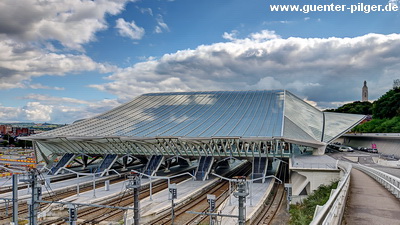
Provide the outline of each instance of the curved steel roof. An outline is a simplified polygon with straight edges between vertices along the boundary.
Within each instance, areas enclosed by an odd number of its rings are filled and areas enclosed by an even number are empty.
[[[137,97],[132,101],[103,114],[51,131],[41,134],[41,136],[111,136],[134,137],[154,137],[167,136],[190,137],[228,137],[232,136],[249,137],[267,137],[282,136],[282,128],[284,104],[284,90],[267,91],[235,91],[201,92],[163,93],[147,94]]]
[[[92,147],[103,144],[111,139],[120,142],[148,143],[152,140],[177,138],[181,139],[202,141],[214,139],[230,139],[234,138],[249,141],[278,139],[294,143],[308,144],[312,146],[322,146],[330,142],[360,122],[365,117],[361,115],[334,113],[324,113],[287,91],[283,90],[259,90],[255,91],[223,91],[162,93],[144,94],[127,103],[92,118],[78,121],[70,125],[33,136],[23,138],[27,140],[34,140],[38,142],[69,143],[67,147],[77,151],[86,143]],[[103,146],[105,152],[109,148]],[[124,148],[117,151],[125,152]],[[76,148],[77,143],[82,143]]]

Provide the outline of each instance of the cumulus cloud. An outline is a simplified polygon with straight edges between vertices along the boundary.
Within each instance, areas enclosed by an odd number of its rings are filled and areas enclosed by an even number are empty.
[[[33,121],[49,121],[51,118],[50,114],[53,112],[53,106],[43,105],[38,102],[29,102],[26,107],[22,108],[25,113],[28,120]]]
[[[31,42],[54,40],[59,41],[64,47],[75,49],[81,49],[82,45],[91,41],[95,40],[95,33],[108,27],[105,18],[108,15],[115,15],[119,13],[123,10],[125,5],[129,0],[107,0],[97,1],[79,0],[57,1],[33,0],[2,0],[0,3],[0,21],[7,21],[7,23],[0,23],[0,35],[8,39],[16,39]]]
[[[20,115],[22,110],[21,108],[14,107],[10,107],[2,106],[0,103],[0,118],[2,118],[2,121],[6,121],[15,122],[17,119],[18,121],[19,115]]]
[[[86,71],[97,71],[101,73],[109,72],[114,70],[113,66],[95,62],[83,53],[82,45],[95,40],[96,32],[106,29],[108,25],[105,19],[106,15],[115,15],[121,12],[128,0],[109,0],[95,1],[81,0],[59,1],[31,0],[2,0],[0,4],[0,21],[7,21],[0,24],[0,89],[22,88],[63,90],[63,87],[51,87],[36,83],[30,83],[32,78],[47,75],[61,76],[66,74],[79,73]],[[56,46],[60,47],[65,49],[79,51],[69,51],[63,54]]]
[[[293,37],[284,39],[272,31],[261,31],[239,40],[232,34],[223,35],[231,41],[200,46],[195,49],[184,50],[162,56],[159,60],[154,60],[138,63],[129,68],[121,69],[107,78],[110,82],[103,84],[92,85],[92,87],[115,94],[124,99],[128,99],[142,93],[160,91],[171,91],[253,89],[270,89],[285,88],[301,97],[314,101],[321,107],[330,107],[329,102],[359,100],[354,97],[361,96],[362,81],[367,80],[370,87],[370,99],[378,97],[391,87],[393,79],[397,77],[400,66],[400,34],[383,35],[379,34],[371,34],[350,38],[299,38]],[[360,83],[360,88],[353,87]]]
[[[114,99],[106,99],[99,101],[86,101],[72,98],[62,97],[58,97],[36,94],[31,94],[21,98],[24,99],[29,100],[24,107],[7,107],[0,105],[0,115],[3,122],[23,122],[27,121],[38,122],[67,123],[71,123],[77,120],[91,117],[111,109],[121,104],[122,103]]]
[[[232,41],[237,40],[237,36],[239,32],[236,30],[232,30],[230,33],[226,32],[224,32],[224,34],[222,36],[224,39]]]
[[[41,88],[46,89],[63,89],[59,87],[49,87],[38,84],[29,84],[29,81],[34,77],[46,75],[54,75],[61,76],[70,73],[76,73],[84,71],[97,71],[104,73],[114,71],[115,67],[95,62],[90,58],[83,54],[58,54],[38,49],[31,45],[9,40],[6,41],[0,41],[0,88],[4,89],[17,88],[30,88],[37,89]]]
[[[137,26],[134,21],[130,22],[126,22],[123,18],[119,18],[116,22],[116,28],[117,28],[120,35],[126,37],[130,38],[134,40],[140,40],[144,36],[145,32],[144,28]]]

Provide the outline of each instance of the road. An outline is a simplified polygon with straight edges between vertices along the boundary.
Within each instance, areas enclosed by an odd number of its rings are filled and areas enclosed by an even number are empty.
[[[400,178],[400,169],[396,168],[387,167],[376,164],[373,162],[372,157],[378,157],[378,154],[370,153],[356,150],[353,152],[342,152],[334,151],[331,153],[326,153],[326,155],[328,155],[336,159],[346,161],[350,161],[347,159],[343,157],[359,157],[359,163],[364,165],[369,166],[374,168],[392,175]]]

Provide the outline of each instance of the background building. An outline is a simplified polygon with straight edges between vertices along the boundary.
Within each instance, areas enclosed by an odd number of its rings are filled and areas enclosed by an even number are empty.
[[[368,100],[368,90],[367,83],[368,82],[364,81],[364,85],[362,89],[362,100],[363,102],[367,102]]]

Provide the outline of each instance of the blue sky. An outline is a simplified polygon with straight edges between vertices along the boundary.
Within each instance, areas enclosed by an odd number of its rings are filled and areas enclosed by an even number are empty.
[[[0,122],[28,121],[39,122],[70,123],[78,119],[87,118],[115,107],[143,93],[173,91],[277,89],[286,89],[320,108],[336,107],[347,102],[360,100],[363,81],[367,79],[371,100],[375,100],[393,86],[393,80],[400,78],[400,12],[309,12],[270,12],[269,4],[389,4],[388,0],[370,0],[358,1],[338,0],[333,2],[300,0],[259,0],[245,1],[143,0],[139,1],[117,0],[88,1],[82,0],[1,0],[0,8]],[[400,5],[397,0],[390,0],[390,4]]]

